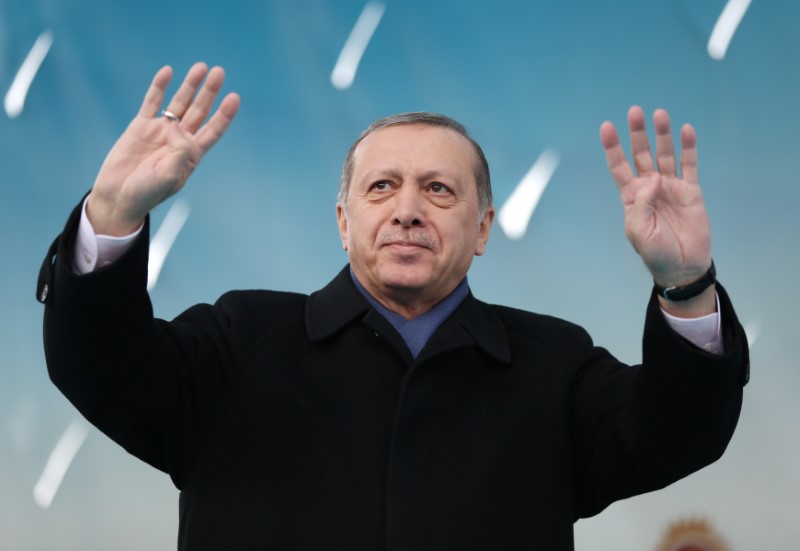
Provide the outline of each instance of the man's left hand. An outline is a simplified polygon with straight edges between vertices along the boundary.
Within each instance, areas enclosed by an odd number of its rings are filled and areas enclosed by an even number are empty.
[[[614,125],[608,121],[602,124],[600,134],[609,168],[620,192],[624,210],[626,236],[644,261],[656,282],[665,287],[682,286],[700,279],[711,266],[711,238],[709,221],[698,179],[697,160],[697,139],[695,129],[688,123],[681,128],[681,150],[679,176],[668,114],[664,109],[657,109],[653,116],[656,138],[656,158],[654,162],[646,131],[645,118],[641,107],[635,106],[629,110],[628,117],[635,174],[627,159]]]

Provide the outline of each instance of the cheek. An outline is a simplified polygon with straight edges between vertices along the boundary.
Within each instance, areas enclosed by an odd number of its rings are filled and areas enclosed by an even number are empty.
[[[479,233],[476,228],[465,224],[453,229],[449,234],[449,240],[454,253],[470,262],[475,253],[478,248]]]
[[[368,250],[374,244],[376,236],[381,226],[368,216],[358,216],[350,219],[348,224],[347,241],[349,246],[363,250]]]
[[[374,235],[378,233],[390,215],[385,214],[384,209],[378,208],[379,206],[374,207],[360,212],[355,221],[361,235]]]

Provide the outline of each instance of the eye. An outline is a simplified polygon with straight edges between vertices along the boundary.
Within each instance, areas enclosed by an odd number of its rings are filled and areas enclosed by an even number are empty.
[[[456,201],[456,195],[450,187],[440,182],[430,182],[425,189],[428,198],[431,203],[439,207],[448,208],[454,205]]]
[[[448,194],[452,192],[449,187],[439,182],[434,182],[429,185],[429,189],[432,193],[437,194]]]
[[[370,191],[384,191],[389,189],[390,187],[390,183],[386,181],[377,181],[370,186]]]
[[[386,180],[377,180],[370,184],[364,195],[369,200],[375,202],[380,202],[386,200],[392,196],[395,191],[397,186],[392,181]]]

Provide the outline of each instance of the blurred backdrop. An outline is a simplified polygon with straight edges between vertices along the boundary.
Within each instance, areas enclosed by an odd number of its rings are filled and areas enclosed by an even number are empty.
[[[621,206],[599,145],[598,130],[604,119],[624,128],[629,105],[669,109],[674,128],[691,121],[698,130],[701,181],[710,211],[718,276],[730,291],[752,345],[752,374],[739,427],[724,457],[715,465],[660,492],[624,501],[575,526],[578,550],[652,550],[671,521],[689,516],[708,518],[736,550],[794,550],[800,541],[800,437],[800,372],[795,349],[800,301],[797,295],[800,186],[797,167],[800,120],[800,4],[791,0],[522,1],[406,0],[367,3],[363,0],[188,1],[0,0],[0,89],[5,103],[0,118],[0,248],[3,282],[0,299],[0,549],[174,549],[177,531],[177,493],[167,476],[139,463],[86,423],[48,381],[41,343],[41,307],[33,298],[40,261],[72,208],[90,187],[106,152],[133,116],[156,69],[170,63],[181,77],[196,59],[226,67],[226,89],[242,95],[240,115],[179,196],[152,215],[162,252],[151,263],[151,294],[157,315],[170,318],[195,302],[210,302],[231,288],[263,288],[309,292],[325,284],[346,262],[335,227],[334,206],[341,162],[351,142],[374,118],[409,109],[443,112],[463,122],[484,147],[492,169],[496,205],[507,210],[502,224],[495,224],[487,255],[476,260],[470,275],[472,290],[484,300],[560,316],[585,326],[597,341],[628,362],[638,362],[643,313],[652,282],[624,236]]]

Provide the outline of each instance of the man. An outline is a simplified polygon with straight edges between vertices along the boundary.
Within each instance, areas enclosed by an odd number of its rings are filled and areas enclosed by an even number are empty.
[[[139,113],[109,154],[86,201],[76,209],[43,265],[38,291],[45,308],[45,346],[51,379],[89,420],[133,454],[169,474],[180,491],[180,549],[572,549],[572,523],[579,518],[594,515],[616,500],[660,488],[714,461],[723,452],[737,422],[748,365],[746,341],[724,289],[714,283],[708,220],[697,180],[695,132],[689,125],[682,129],[682,175],[678,176],[666,112],[655,112],[658,171],[653,164],[640,108],[629,113],[637,177],[629,166],[612,124],[603,124],[601,138],[625,207],[626,233],[652,273],[657,287],[647,309],[642,366],[625,366],[594,344],[583,330],[562,320],[480,302],[471,295],[465,278],[473,257],[484,252],[494,215],[484,153],[457,122],[439,115],[412,113],[379,120],[354,144],[345,162],[336,217],[349,264],[327,287],[309,296],[265,291],[229,292],[214,305],[195,305],[171,322],[154,320],[146,290],[148,211],[181,188],[206,151],[222,136],[239,108],[238,95],[228,95],[203,127],[225,75],[200,63],[192,68],[161,117],[157,117],[172,70],[158,71]]]

